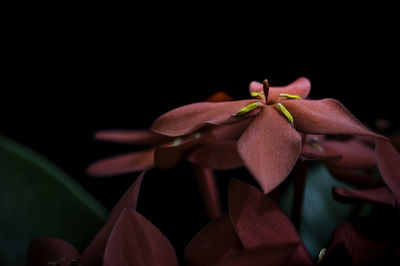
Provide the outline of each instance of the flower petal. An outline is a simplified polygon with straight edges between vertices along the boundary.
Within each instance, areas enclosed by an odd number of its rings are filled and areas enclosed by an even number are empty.
[[[164,135],[171,136],[179,136],[191,133],[208,124],[215,125],[235,123],[258,113],[258,108],[241,117],[233,117],[232,115],[242,108],[251,103],[258,102],[257,100],[240,100],[242,101],[218,102],[203,102],[191,104],[174,109],[166,113],[157,119],[153,124],[151,128],[154,132]]]
[[[243,133],[246,129],[252,122],[254,119],[254,117],[251,117],[251,118],[243,120],[233,124],[225,125],[221,125],[216,127],[212,129],[212,133],[216,138],[218,140],[238,140]]]
[[[308,95],[311,89],[311,83],[308,79],[304,77],[300,77],[293,82],[286,86],[275,87],[273,86],[269,88],[268,103],[271,103],[276,101],[280,96],[280,94],[288,94],[297,95],[301,96],[301,98],[305,99]],[[250,83],[250,87],[249,89],[250,93],[253,92],[263,92],[263,84],[255,81],[254,81]]]
[[[214,136],[209,132],[206,131],[198,134],[193,134],[182,138],[178,138],[178,144],[174,145],[173,143],[157,147],[155,152],[154,157],[155,166],[162,169],[170,169],[176,166],[190,155],[194,151],[200,146],[205,145],[213,140]]]
[[[253,122],[243,134],[239,140],[238,145],[238,151],[243,161],[247,168],[252,174],[262,188],[264,193],[268,193],[282,182],[288,175],[294,166],[299,156],[301,149],[301,137],[281,114],[271,106],[266,106],[260,112]]]
[[[338,180],[347,184],[349,184],[355,186],[359,188],[371,188],[379,186],[383,184],[382,180],[374,177],[365,173],[361,173],[358,171],[348,169],[344,169],[335,167],[328,167],[328,169],[331,175]]]
[[[376,147],[377,161],[378,167],[384,181],[392,192],[395,198],[397,203],[397,207],[400,207],[400,155],[394,147],[388,142],[380,140],[376,140]]]
[[[353,189],[341,187],[334,187],[332,192],[334,197],[339,201],[352,203],[356,202],[361,203],[374,203],[385,204],[395,206],[395,201],[391,193],[385,185],[380,187],[367,189]]]
[[[237,151],[237,141],[227,140],[223,140],[219,141],[216,141],[212,143],[204,145],[195,151],[190,155],[188,159],[192,162],[197,164],[203,167],[220,170],[229,169],[233,169],[238,167],[243,166],[243,162],[239,155]]]
[[[268,196],[264,195],[257,189],[238,180],[232,179],[229,188],[229,213],[233,226],[239,237],[245,249],[250,249],[265,246],[279,246],[289,244],[298,244],[301,248],[297,250],[294,256],[301,261],[310,261],[310,258],[302,242],[298,233],[290,220],[283,212],[277,203]]]
[[[135,210],[136,208],[139,192],[142,181],[143,180],[144,172],[142,172],[139,176],[126,192],[115,206],[111,212],[108,218],[106,223],[97,234],[82,254],[79,259],[79,263],[83,265],[101,265],[101,261],[104,253],[104,250],[111,232],[121,214],[124,209],[130,209]]]
[[[86,170],[89,175],[99,177],[105,177],[128,173],[136,172],[140,171],[147,170],[154,168],[154,149],[151,149],[142,151],[130,153],[100,160],[90,165]]]
[[[190,266],[204,266],[213,265],[223,258],[228,257],[242,250],[243,248],[237,235],[233,228],[228,215],[224,214],[213,221],[196,234],[196,235],[188,244],[185,249],[184,255],[185,265]]]
[[[150,222],[137,212],[131,209],[124,209],[114,227],[108,239],[107,246],[106,244],[102,265],[108,266],[121,265],[127,265],[148,266],[146,265],[178,266],[178,262],[173,247],[164,235]]]
[[[70,265],[71,261],[75,260],[79,255],[79,253],[76,248],[69,243],[63,240],[51,237],[39,237],[32,240],[29,246],[27,256],[27,266],[48,265],[52,265],[49,263],[53,263],[60,262],[56,265],[65,266]]]
[[[339,102],[333,99],[325,99],[321,100],[284,100],[282,103],[294,118],[294,124],[297,131],[309,134],[340,134],[361,135],[384,139],[386,138],[373,132],[366,127],[356,118]]]
[[[228,101],[232,101],[235,99],[226,93],[222,91],[218,91],[220,92],[217,92],[208,97],[205,101],[210,102],[219,102]]]
[[[149,130],[119,130],[104,130],[96,132],[94,138],[97,140],[126,144],[150,145],[155,145],[163,143],[171,140],[171,138],[163,135],[161,135]]]

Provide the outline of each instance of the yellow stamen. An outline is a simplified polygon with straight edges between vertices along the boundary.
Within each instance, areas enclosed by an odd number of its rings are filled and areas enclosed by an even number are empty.
[[[175,146],[173,147],[180,145],[182,143],[183,139],[180,137],[178,137],[174,139],[172,146]]]
[[[302,97],[298,95],[286,94],[282,93],[281,92],[280,97],[284,97],[290,99],[299,99]]]
[[[326,248],[322,248],[320,252],[319,251],[318,259],[317,263],[319,264],[325,255],[326,253]]]
[[[286,117],[289,122],[289,123],[293,125],[294,121],[293,117],[292,116],[288,110],[280,103],[277,103],[278,110]]]
[[[260,102],[253,102],[255,103],[251,103],[247,105],[239,110],[234,114],[231,116],[242,116],[251,111],[257,108],[262,107],[262,103]]]
[[[317,150],[321,152],[324,152],[324,148],[317,143],[313,142],[312,144],[311,142],[311,147],[312,147]]]
[[[254,98],[258,99],[262,99],[263,93],[259,92],[251,92],[251,97]]]

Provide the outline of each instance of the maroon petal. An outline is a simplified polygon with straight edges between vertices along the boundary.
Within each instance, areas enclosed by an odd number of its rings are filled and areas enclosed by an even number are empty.
[[[142,180],[143,180],[144,173],[143,171],[115,206],[109,216],[105,225],[101,229],[82,254],[79,259],[79,264],[90,266],[101,265],[102,256],[103,256],[105,247],[110,234],[120,215],[124,209],[130,209],[135,210],[136,208],[139,192]]]
[[[130,153],[109,158],[103,159],[92,164],[86,170],[89,175],[99,177],[105,177],[128,173],[137,172],[154,168],[154,149],[150,149],[142,151]]]
[[[373,132],[367,128],[359,121],[339,102],[333,99],[324,99],[322,100],[284,100],[282,103],[294,118],[294,124],[296,129],[301,132],[311,134],[340,134],[361,135],[384,139],[386,138]]]
[[[300,261],[310,261],[310,258],[302,242],[298,233],[290,220],[281,210],[277,203],[268,196],[263,195],[260,191],[255,188],[240,181],[233,179],[231,182],[229,192],[229,212],[233,226],[239,237],[245,249],[250,249],[265,246],[279,246],[289,244],[298,244],[301,248],[296,250],[296,254],[292,254]]]
[[[301,138],[284,116],[279,113],[276,109],[271,106],[265,106],[260,112],[253,122],[243,134],[239,140],[238,145],[238,151],[243,161],[247,168],[252,174],[262,188],[264,193],[268,193],[282,182],[288,175],[294,166],[299,156],[301,149]]]
[[[292,253],[294,253],[298,245],[296,244],[286,244],[279,246],[264,246],[257,248],[243,251],[239,253],[233,255],[222,260],[215,265],[220,266],[238,266],[249,265],[254,266],[277,265],[300,265],[301,261],[297,261],[292,264],[290,262],[290,257]],[[302,264],[305,265],[313,265],[311,259],[309,264]]]
[[[193,170],[195,174],[197,182],[204,205],[205,205],[206,211],[211,221],[218,217],[222,214],[221,204],[220,199],[218,187],[215,177],[214,173],[211,169],[205,168],[195,165],[192,166]]]
[[[196,234],[196,235],[188,244],[185,249],[184,257],[186,266],[203,266],[214,265],[222,259],[230,256],[242,250],[243,248],[237,235],[233,228],[228,215],[224,214],[209,224]]]
[[[110,235],[105,250],[102,265],[106,266],[123,265],[129,265],[146,266],[153,265],[168,266],[179,265],[173,248],[165,236],[151,223],[141,215],[135,211],[130,209],[125,209],[121,214]]]
[[[304,160],[313,160],[323,162],[337,162],[341,160],[343,156],[339,155],[336,155],[326,154],[325,151],[319,150],[315,148],[308,144],[306,144],[302,146],[301,155],[301,159]]]
[[[208,97],[205,101],[212,102],[219,102],[228,101],[232,101],[235,99],[226,93],[222,91],[218,91],[220,92],[217,92]]]
[[[385,204],[395,206],[395,201],[390,191],[384,186],[379,187],[367,189],[354,189],[339,187],[333,187],[333,196],[338,200],[342,202],[355,203],[353,202],[360,203],[370,203]]]
[[[389,142],[380,140],[376,140],[376,147],[377,161],[378,167],[384,181],[392,192],[396,200],[398,208],[400,201],[400,155],[397,151]]]
[[[56,265],[65,266],[70,265],[71,261],[74,261],[79,255],[77,249],[67,242],[63,240],[51,237],[40,237],[32,240],[28,249],[27,258],[27,266],[48,265],[54,264],[58,261],[60,263]]]
[[[243,166],[243,162],[240,157],[236,147],[237,145],[237,141],[227,140],[223,140],[219,141],[216,141],[212,143],[204,145],[192,153],[188,159],[193,162],[203,167],[220,170],[237,168],[238,167]]]
[[[251,117],[251,118],[243,120],[233,124],[225,125],[221,125],[216,127],[212,129],[212,134],[219,140],[238,140],[243,133],[246,129],[252,122],[254,119],[254,117]]]
[[[311,83],[308,79],[304,77],[302,77],[298,78],[298,79],[286,86],[278,87],[269,87],[268,103],[275,102],[280,96],[280,94],[287,94],[298,95],[302,97],[303,99],[307,97],[311,89]],[[263,92],[263,84],[255,81],[254,81],[250,83],[250,92]]]
[[[330,174],[338,180],[347,184],[353,185],[360,188],[369,188],[376,187],[380,185],[382,185],[382,180],[376,178],[372,176],[365,173],[361,173],[358,171],[352,170],[333,167],[328,167]]]
[[[163,143],[171,140],[171,138],[166,136],[161,135],[153,132],[149,130],[104,130],[95,133],[95,139],[98,140],[112,142],[125,144],[126,143],[130,144],[147,145],[155,145]]]
[[[154,132],[169,136],[179,136],[191,133],[208,124],[215,125],[235,123],[258,113],[258,108],[241,117],[233,117],[232,115],[242,108],[249,104],[258,101],[256,100],[240,100],[242,101],[218,102],[204,102],[191,104],[174,109],[166,113],[157,119],[153,124],[151,128]]]

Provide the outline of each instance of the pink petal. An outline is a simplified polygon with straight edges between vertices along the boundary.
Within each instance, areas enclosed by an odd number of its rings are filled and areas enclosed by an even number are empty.
[[[186,266],[202,266],[215,265],[215,263],[226,257],[228,257],[242,250],[242,246],[238,237],[234,230],[227,214],[224,214],[209,224],[196,234],[196,236],[190,241],[185,249],[184,257]]]
[[[101,261],[104,253],[104,250],[110,234],[114,226],[119,218],[121,214],[124,209],[130,209],[135,210],[136,208],[139,192],[142,180],[143,180],[144,173],[143,171],[115,206],[109,216],[105,225],[101,229],[85,250],[82,254],[79,259],[79,263],[83,265],[101,265]]]
[[[392,194],[385,185],[380,187],[367,189],[354,189],[339,187],[333,187],[333,194],[336,199],[342,202],[347,202],[351,203],[355,202],[368,203],[377,203],[390,205],[395,207],[395,201]]]
[[[333,167],[328,167],[328,169],[332,176],[336,178],[338,180],[347,184],[348,184],[361,188],[369,188],[376,187],[380,185],[382,185],[382,180],[376,178],[372,176],[365,173],[361,173],[358,171],[352,170]]]
[[[258,109],[254,110],[243,116],[239,117],[233,117],[232,115],[242,108],[249,104],[258,101],[256,100],[240,100],[242,101],[218,102],[204,102],[191,104],[174,109],[166,113],[157,119],[153,124],[151,128],[154,132],[169,136],[179,136],[191,133],[208,124],[215,125],[235,123],[258,113]]]
[[[373,132],[367,128],[359,121],[339,102],[333,99],[325,99],[321,100],[283,100],[282,103],[294,118],[294,124],[297,131],[309,134],[340,134],[361,135],[384,139],[386,138]]]
[[[181,162],[185,159],[194,151],[199,147],[213,141],[214,137],[210,132],[204,131],[206,132],[199,133],[199,135],[190,135],[180,139],[181,143],[174,145],[172,143],[167,145],[157,147],[154,156],[154,160],[156,167],[163,169],[170,169],[177,166]]]
[[[106,266],[123,265],[133,265],[142,266],[153,265],[168,266],[179,265],[173,248],[165,236],[151,223],[141,215],[132,209],[125,209],[121,214],[110,235],[105,250],[102,265]]]
[[[298,79],[286,86],[276,87],[269,87],[268,103],[272,103],[276,101],[280,96],[281,93],[286,94],[298,95],[302,97],[303,99],[307,98],[308,95],[311,89],[311,83],[308,79],[304,77],[302,77],[298,78]],[[263,92],[263,84],[255,81],[254,81],[250,83],[250,89],[249,87],[250,92]]]
[[[380,140],[376,140],[376,147],[377,161],[378,167],[384,181],[387,185],[393,194],[395,198],[397,203],[397,207],[399,207],[400,199],[400,155],[397,151],[389,142]]]
[[[268,196],[263,195],[259,190],[238,180],[232,179],[229,190],[229,212],[233,226],[239,237],[245,249],[251,249],[264,246],[280,246],[288,244],[298,244],[301,248],[296,250],[296,254],[292,254],[299,260],[304,261],[310,261],[309,256],[302,242],[298,233],[290,220],[281,210],[277,203]]]
[[[96,132],[94,138],[97,140],[112,142],[125,144],[126,143],[130,144],[147,145],[155,145],[159,144],[164,143],[171,140],[171,138],[166,136],[161,135],[153,132],[149,130],[105,130]]]
[[[219,194],[218,186],[215,177],[214,173],[211,169],[205,168],[195,165],[193,165],[193,169],[204,205],[205,205],[206,211],[211,221],[218,217],[222,214],[221,204]]]
[[[225,125],[221,125],[216,127],[212,129],[212,134],[219,140],[238,140],[243,133],[246,129],[252,122],[254,119],[254,117],[251,117],[251,118],[243,120],[233,124]]]
[[[105,177],[128,173],[137,172],[154,168],[154,149],[151,149],[142,151],[130,153],[100,160],[90,165],[86,170],[89,175],[99,177]]]
[[[279,113],[276,109],[271,106],[265,106],[240,138],[238,144],[238,151],[243,161],[247,168],[252,174],[262,188],[264,193],[268,193],[280,184],[288,175],[294,166],[299,156],[301,148],[301,138],[284,116]]]
[[[56,265],[65,266],[70,265],[71,261],[75,260],[79,255],[77,249],[67,242],[63,240],[51,237],[40,237],[32,240],[29,246],[27,256],[27,266],[48,265],[51,263],[60,262]]]
[[[238,167],[243,166],[243,162],[240,157],[236,147],[237,145],[237,141],[227,140],[223,140],[219,141],[216,141],[212,143],[204,145],[192,153],[188,159],[193,162],[203,167],[220,170],[237,168]]]

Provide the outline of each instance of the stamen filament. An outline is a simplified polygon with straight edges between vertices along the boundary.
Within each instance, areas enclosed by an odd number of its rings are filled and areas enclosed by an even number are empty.
[[[255,102],[247,105],[239,110],[234,114],[232,116],[236,117],[237,116],[242,116],[251,111],[257,108],[262,107],[262,103],[260,102]]]
[[[262,99],[263,93],[259,92],[251,92],[251,97],[254,98],[258,99]]]
[[[285,97],[289,99],[299,99],[302,97],[298,95],[295,95],[282,93],[281,92],[280,97]]]
[[[289,123],[293,125],[294,124],[294,120],[292,116],[288,110],[280,103],[277,103],[278,110],[286,117]]]

